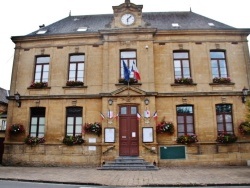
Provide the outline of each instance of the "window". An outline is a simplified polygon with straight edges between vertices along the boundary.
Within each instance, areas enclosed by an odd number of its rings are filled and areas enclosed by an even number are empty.
[[[191,76],[190,66],[189,59],[189,54],[188,52],[180,51],[175,51],[173,55],[174,57],[174,65],[175,79],[180,78],[190,78]]]
[[[6,130],[6,120],[2,120],[1,127],[0,125],[0,130]]]
[[[69,136],[74,136],[81,135],[82,133],[82,107],[67,107],[66,112],[67,113],[66,116],[66,135]]]
[[[70,55],[69,70],[68,80],[73,81],[79,81],[84,82],[84,64],[85,58],[84,54],[78,54],[74,55]]]
[[[38,57],[36,58],[35,71],[34,82],[48,82],[49,72],[49,67],[50,57],[48,56],[44,56],[42,57]]]
[[[193,106],[188,105],[186,106],[177,106],[177,122],[178,136],[184,135],[188,134],[191,135],[195,134],[194,125],[194,119],[193,110]]]
[[[217,77],[222,78],[227,78],[228,76],[226,63],[225,52],[221,51],[210,51],[211,65],[212,72],[212,76],[213,78]]]
[[[37,137],[44,137],[45,125],[45,108],[43,107],[33,107],[31,108],[31,112],[30,129],[30,136]]]
[[[233,134],[233,126],[232,109],[232,105],[228,104],[219,104],[217,105],[216,106],[216,111],[217,129],[218,133],[225,132],[225,133],[229,133]]]
[[[131,72],[130,73],[130,78],[134,78],[134,72],[131,71],[132,69],[133,63],[137,64],[136,57],[136,51],[132,50],[130,51],[121,51],[120,56],[120,78],[124,78],[124,71],[123,62],[125,62],[125,63],[128,68]]]

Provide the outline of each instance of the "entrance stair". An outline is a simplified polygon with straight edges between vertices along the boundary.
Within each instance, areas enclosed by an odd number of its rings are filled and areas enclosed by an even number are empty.
[[[158,170],[159,168],[153,164],[150,163],[145,161],[143,158],[137,157],[125,156],[124,156],[116,158],[114,161],[109,161],[105,162],[102,167],[98,168],[100,170],[131,170],[136,171],[134,170],[141,171]]]

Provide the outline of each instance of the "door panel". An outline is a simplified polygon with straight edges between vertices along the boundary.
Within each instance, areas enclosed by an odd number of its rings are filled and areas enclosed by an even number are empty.
[[[0,138],[0,164],[2,164],[2,158],[4,151],[4,138]]]
[[[121,108],[120,106],[119,125],[119,140],[120,144],[119,149],[119,155],[122,156],[138,156],[139,154],[139,135],[138,122],[134,108],[136,107],[137,108],[136,106],[122,106]],[[126,107],[126,111],[125,109]]]

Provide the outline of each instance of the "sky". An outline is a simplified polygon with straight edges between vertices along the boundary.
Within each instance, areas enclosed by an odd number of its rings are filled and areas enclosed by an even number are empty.
[[[32,0],[6,0],[8,1],[0,0],[0,21],[1,25],[0,40],[0,87],[8,90],[10,89],[10,85],[15,44],[11,40],[11,36],[23,36],[39,29],[39,25],[45,24],[47,26],[68,16],[71,11],[71,16],[78,15],[103,14],[112,14],[113,12],[112,6],[116,6],[125,2],[125,0],[44,0],[40,1]],[[250,7],[250,0],[167,0],[130,0],[130,2],[139,5],[143,5],[142,12],[158,12],[181,11],[187,11],[191,10],[196,13],[237,28],[250,28],[250,15],[249,11]]]

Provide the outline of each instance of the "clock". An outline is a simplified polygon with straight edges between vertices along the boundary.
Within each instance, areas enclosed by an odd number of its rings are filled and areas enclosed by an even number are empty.
[[[124,14],[121,18],[121,22],[125,25],[132,25],[134,23],[135,19],[134,15],[130,14],[131,13],[128,13]]]

